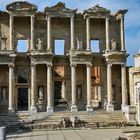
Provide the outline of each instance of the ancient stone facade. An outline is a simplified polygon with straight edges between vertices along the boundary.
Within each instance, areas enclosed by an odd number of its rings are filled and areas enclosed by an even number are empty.
[[[124,110],[128,103],[126,76],[126,62],[127,54],[125,48],[124,23],[124,16],[127,10],[119,10],[116,14],[112,14],[109,10],[97,5],[80,13],[77,12],[77,9],[72,10],[65,7],[65,4],[60,2],[54,6],[45,8],[44,12],[39,12],[36,6],[27,2],[20,1],[22,2],[14,2],[6,6],[8,12],[2,11],[0,13],[0,94],[0,112],[28,111],[33,112],[42,111],[53,112],[56,107],[56,109],[65,105],[66,109],[73,111],[83,110],[92,111],[96,108],[103,108],[108,110],[106,111],[112,111],[115,109],[120,109]],[[56,52],[55,40],[64,40],[64,54],[59,56]],[[22,53],[18,51],[19,40],[27,40],[27,52]],[[99,51],[96,52],[91,42],[99,40]],[[61,49],[61,45],[58,45],[59,49]]]

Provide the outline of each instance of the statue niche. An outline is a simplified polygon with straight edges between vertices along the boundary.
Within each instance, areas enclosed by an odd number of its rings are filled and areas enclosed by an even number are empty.
[[[117,49],[117,45],[116,40],[115,42],[113,38],[111,41],[111,45],[112,51],[116,51]]]
[[[1,101],[5,103],[6,103],[8,99],[7,96],[7,87],[6,86],[2,86],[1,89]]]
[[[43,39],[39,38],[38,37],[38,42],[37,47],[39,51],[42,50],[43,50]]]
[[[44,98],[44,89],[42,85],[40,85],[38,91],[38,98],[39,100],[43,100]]]
[[[83,43],[82,38],[77,38],[77,50],[83,50]]]

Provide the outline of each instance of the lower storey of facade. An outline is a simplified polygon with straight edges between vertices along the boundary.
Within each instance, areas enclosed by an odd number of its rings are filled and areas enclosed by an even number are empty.
[[[113,65],[109,66],[105,63],[101,61],[99,63],[94,61],[89,64],[76,63],[72,64],[67,58],[56,58],[50,63],[32,63],[29,58],[24,56],[19,56],[21,57],[15,58],[14,64],[1,64],[0,67],[0,113],[7,112],[25,111],[36,112],[52,112],[56,110],[68,109],[71,111],[76,111],[80,110],[93,111],[96,109],[107,109],[108,111],[119,110],[121,109],[122,105],[126,105],[129,103],[122,100],[129,97],[124,96],[122,92],[122,84],[124,84],[122,74],[123,70],[121,65]]]

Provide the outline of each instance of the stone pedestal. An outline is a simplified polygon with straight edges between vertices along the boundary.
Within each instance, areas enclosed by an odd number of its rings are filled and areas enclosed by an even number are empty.
[[[71,112],[77,112],[78,110],[76,105],[72,105],[71,108]]]
[[[37,109],[36,105],[32,105],[34,106],[31,106],[30,111],[30,113],[37,113]]]
[[[108,104],[107,107],[107,111],[112,112],[110,111],[114,111],[114,105],[112,104]]]
[[[45,105],[43,100],[39,99],[38,102],[38,106],[39,112],[45,112]]]
[[[51,106],[47,106],[47,112],[48,114],[52,114],[53,112],[53,107]]]
[[[127,111],[129,106],[127,105],[123,105],[122,103],[121,108],[122,112],[125,113]]]
[[[93,111],[93,107],[91,105],[87,105],[86,108],[87,113],[88,112],[92,112]]]
[[[6,140],[6,127],[0,127],[0,140]]]

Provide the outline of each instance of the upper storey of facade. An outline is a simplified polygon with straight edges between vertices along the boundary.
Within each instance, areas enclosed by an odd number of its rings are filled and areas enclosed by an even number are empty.
[[[5,52],[6,53],[19,53],[18,48],[21,40],[27,42],[26,47],[28,53],[35,53],[33,52],[42,53],[46,53],[66,55],[74,51],[79,52],[90,52],[94,53],[94,52],[103,54],[109,52],[125,52],[124,26],[124,16],[127,10],[119,10],[116,14],[112,14],[109,10],[99,6],[98,4],[93,7],[83,11],[82,13],[78,13],[76,9],[72,9],[66,8],[65,4],[60,2],[54,6],[50,7],[46,7],[43,12],[38,11],[37,6],[28,2],[18,1],[19,2],[14,2],[7,5],[7,11],[0,11],[0,50],[1,54]]]

